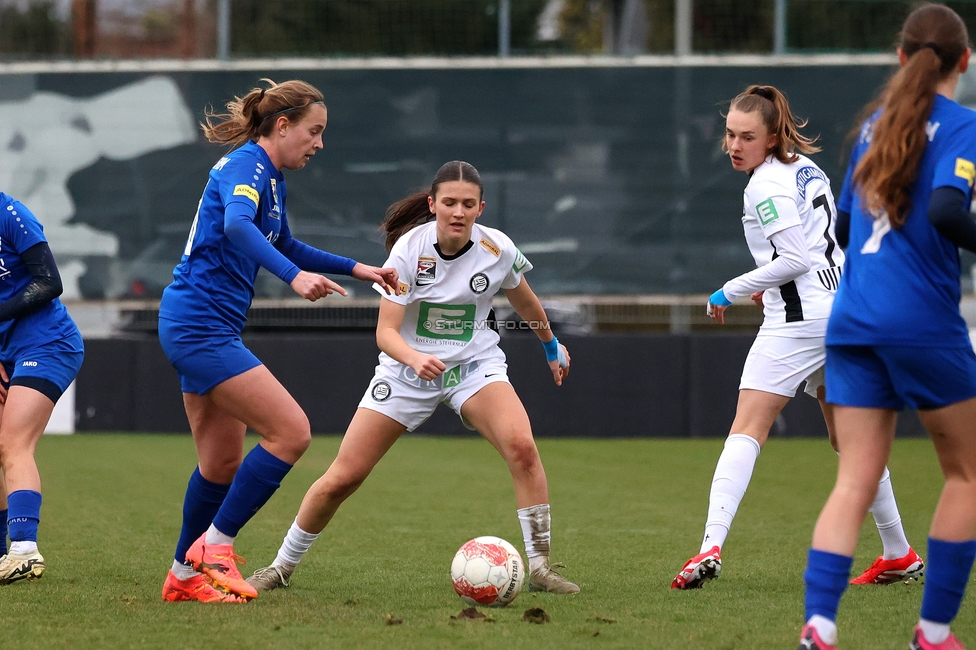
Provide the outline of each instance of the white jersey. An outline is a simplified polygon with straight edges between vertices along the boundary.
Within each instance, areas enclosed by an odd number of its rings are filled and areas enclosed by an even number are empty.
[[[763,298],[764,320],[760,332],[782,336],[824,336],[834,296],[838,286],[845,255],[836,242],[835,232],[836,208],[827,177],[821,169],[807,157],[801,155],[794,163],[786,164],[771,156],[753,172],[744,192],[743,223],[746,241],[758,267],[776,260],[777,253],[770,237],[784,229],[799,225],[809,250],[811,265],[810,271],[782,285],[765,290]]]
[[[495,229],[474,225],[468,245],[455,255],[443,256],[436,245],[436,223],[431,221],[407,232],[395,243],[384,266],[396,268],[400,278],[398,295],[382,295],[386,299],[407,307],[399,333],[410,347],[425,354],[431,354],[447,364],[466,362],[493,355],[499,339],[498,334],[488,326],[488,317],[494,295],[501,289],[513,289],[519,286],[524,272],[531,270],[532,266],[507,235]],[[384,353],[379,356],[381,365],[402,365]]]

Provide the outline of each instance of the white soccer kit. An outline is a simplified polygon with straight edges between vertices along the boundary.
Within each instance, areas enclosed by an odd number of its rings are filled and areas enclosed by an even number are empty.
[[[519,287],[523,273],[533,268],[507,235],[495,229],[474,225],[469,244],[455,255],[444,256],[437,247],[436,222],[431,221],[407,232],[396,242],[384,266],[396,268],[401,280],[397,295],[383,294],[383,298],[407,307],[399,333],[412,349],[435,356],[447,365],[447,369],[433,381],[423,380],[410,368],[381,352],[375,374],[359,406],[380,412],[399,422],[412,431],[429,417],[440,402],[445,402],[458,413],[466,400],[488,383],[508,380],[504,354],[498,346],[499,335],[487,325],[493,297],[499,290]]]
[[[823,341],[833,300],[840,278],[844,257],[835,237],[836,208],[827,176],[808,158],[801,156],[793,163],[783,163],[771,156],[753,172],[744,193],[742,219],[746,240],[758,268],[726,283],[722,290],[730,300],[763,290],[764,322],[744,368],[740,387],[792,396],[802,381],[808,378],[806,391],[815,395],[816,387],[822,384],[820,369],[826,356]],[[777,276],[790,262],[772,263],[781,257],[809,259],[809,271],[791,279]],[[797,340],[793,343],[787,341],[759,341],[766,336]]]

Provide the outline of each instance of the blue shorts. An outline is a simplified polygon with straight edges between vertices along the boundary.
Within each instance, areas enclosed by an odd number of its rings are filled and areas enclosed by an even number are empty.
[[[205,394],[221,383],[262,364],[257,357],[245,347],[239,335],[203,325],[192,325],[161,318],[158,322],[159,339],[164,352],[178,373],[183,392]]]
[[[976,396],[976,355],[971,347],[937,348],[894,346],[828,346],[825,368],[826,401],[833,404],[856,407],[900,410],[904,408],[927,410],[941,408]]]
[[[56,403],[66,389],[76,377],[81,367],[84,356],[84,345],[80,334],[75,328],[70,335],[40,344],[27,346],[11,351],[5,351],[2,362],[10,380],[7,386],[18,385],[35,389],[48,397]]]

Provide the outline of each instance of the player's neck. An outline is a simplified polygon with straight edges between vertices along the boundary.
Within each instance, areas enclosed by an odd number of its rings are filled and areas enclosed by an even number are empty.
[[[936,85],[936,93],[942,95],[950,100],[954,100],[955,95],[960,76],[959,74],[951,74]]]

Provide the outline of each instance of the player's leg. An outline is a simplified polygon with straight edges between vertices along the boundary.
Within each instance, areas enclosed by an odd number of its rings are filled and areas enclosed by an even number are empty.
[[[906,536],[893,490],[888,469],[886,466],[877,488],[878,492],[869,510],[873,517],[883,544],[883,554],[872,563],[863,573],[851,580],[850,584],[889,584],[910,579],[917,579],[924,574],[924,561],[910,546]],[[836,451],[836,429],[833,416],[833,406],[826,402],[824,387],[820,386],[817,392],[817,397],[823,413],[831,444]]]
[[[356,412],[346,431],[336,457],[324,475],[309,488],[302,502],[298,515],[286,535],[275,559],[271,565],[255,572],[247,581],[260,590],[269,590],[281,586],[288,586],[288,580],[298,564],[322,531],[331,520],[342,503],[358,489],[379,461],[406,430],[406,426],[382,413],[361,406]]]
[[[876,495],[879,481],[885,467],[893,440],[897,413],[890,409],[835,406],[834,411],[839,456],[837,481],[817,522],[804,576],[806,585],[804,635],[816,635],[828,645],[835,645],[837,640],[836,615],[840,600],[847,586],[860,527]]]
[[[310,443],[310,430],[308,420],[299,405],[264,365],[259,365],[217,384],[205,397],[226,414],[254,430],[264,439],[241,460],[227,494],[207,532],[192,545],[187,553],[187,560],[213,580],[218,585],[245,598],[257,597],[257,592],[239,574],[233,549],[234,540],[240,530],[270,498],[280,485],[282,480]]]
[[[186,560],[190,547],[207,532],[226,496],[242,459],[246,426],[214,404],[210,398],[193,393],[184,393],[183,398],[199,461],[188,482],[183,505],[183,516],[180,535],[175,551],[173,564],[163,587],[163,599],[169,601],[196,600],[207,602],[238,602],[237,598],[223,590],[217,589]]]
[[[0,460],[7,491],[9,536],[11,540],[9,551],[0,562],[0,584],[7,584],[26,579],[40,578],[45,568],[43,557],[38,553],[37,539],[41,502],[41,483],[34,457],[36,446],[46,426],[54,407],[52,397],[36,389],[21,385],[13,385],[8,391],[0,423]],[[60,393],[51,383],[51,396]]]
[[[529,590],[566,594],[578,593],[579,588],[552,569],[550,562],[551,520],[547,479],[532,433],[528,416],[513,387],[506,381],[493,381],[482,386],[460,405],[460,414],[494,446],[504,459],[513,478],[518,516],[522,530],[529,567]]]
[[[0,558],[7,554],[8,518],[8,506],[5,480],[3,474],[2,469],[0,469]],[[2,420],[2,404],[0,404],[0,420]]]
[[[746,492],[758,457],[776,418],[788,402],[790,397],[759,390],[743,389],[739,393],[736,415],[714,473],[710,488],[706,524],[699,554],[688,560],[672,582],[671,587],[681,589],[697,588],[718,576],[721,570],[721,551],[740,503]]]
[[[948,641],[950,636],[949,625],[958,612],[976,555],[976,438],[973,434],[973,424],[976,420],[976,397],[943,408],[930,411],[919,410],[919,415],[933,440],[946,482],[933,518],[928,545],[929,566],[927,570],[919,625],[915,642],[919,648],[926,648]],[[924,634],[925,646],[919,636]]]

